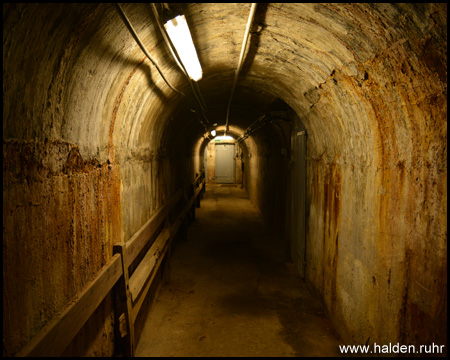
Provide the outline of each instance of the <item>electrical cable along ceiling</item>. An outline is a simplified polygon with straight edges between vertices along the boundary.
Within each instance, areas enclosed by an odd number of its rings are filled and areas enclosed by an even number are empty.
[[[160,16],[155,3],[150,4],[156,22],[169,52],[189,83],[191,89],[201,113],[198,119],[207,132],[203,136],[209,137],[208,127],[221,125],[220,121],[211,124],[207,117],[207,107],[197,82],[202,79],[202,71],[186,20],[185,15],[177,15],[173,18],[169,18],[184,11],[176,5],[177,11],[171,11],[172,4],[166,3],[160,4],[164,15],[164,10],[168,11],[171,15]],[[230,113],[233,97],[245,59],[245,56],[248,51],[248,43],[257,7],[257,3],[252,3],[250,9],[238,60],[231,89],[225,117],[225,125],[224,136],[226,136],[229,127]],[[173,91],[182,96],[186,95],[172,86],[163,74],[156,60],[150,55],[140,39],[120,5],[116,3],[116,8],[125,24],[134,38],[148,58],[157,69],[159,73],[166,83]],[[198,113],[196,110],[190,109],[191,112]],[[165,18],[163,25],[162,18]]]

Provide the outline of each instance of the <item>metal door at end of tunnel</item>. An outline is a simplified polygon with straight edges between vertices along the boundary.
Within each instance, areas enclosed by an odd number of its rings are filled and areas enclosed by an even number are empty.
[[[234,156],[235,152],[235,144],[216,144],[215,149],[216,153],[215,162],[215,182],[220,184],[221,183],[234,183],[235,171],[235,160]]]

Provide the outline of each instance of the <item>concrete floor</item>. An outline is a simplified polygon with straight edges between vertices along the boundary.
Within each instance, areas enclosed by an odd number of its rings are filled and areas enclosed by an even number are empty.
[[[196,221],[189,226],[187,240],[178,243],[174,249],[170,273],[170,282],[161,286],[158,296],[150,311],[136,348],[136,356],[339,356],[338,344],[342,343],[335,334],[320,302],[311,295],[282,251],[271,246],[270,237],[264,226],[258,210],[247,197],[245,191],[235,186],[217,185],[208,185],[200,208],[196,208]]]

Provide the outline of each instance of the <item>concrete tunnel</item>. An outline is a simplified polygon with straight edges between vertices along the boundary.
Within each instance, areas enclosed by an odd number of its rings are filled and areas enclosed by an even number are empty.
[[[290,235],[297,220],[292,218],[292,199],[297,185],[292,170],[298,162],[293,145],[299,133],[306,134],[305,229],[304,281],[322,301],[332,322],[344,344],[447,344],[447,5],[431,3],[397,4],[260,3],[256,8],[245,55],[230,107],[228,135],[243,140],[235,143],[245,170],[235,176],[272,231],[278,234],[279,246],[289,255],[293,245]],[[113,244],[126,243],[180,187],[186,193],[194,178],[204,170],[204,151],[211,139],[211,129],[223,135],[227,110],[251,3],[155,4],[161,19],[184,13],[187,20],[203,71],[203,79],[192,85],[181,72],[166,45],[149,4],[121,4],[122,9],[168,81],[185,96],[171,90],[136,42],[112,4],[3,4],[3,356],[16,356],[87,285],[113,256]],[[111,291],[66,350],[65,355],[115,355],[114,302]],[[214,182],[210,175],[206,186]]]

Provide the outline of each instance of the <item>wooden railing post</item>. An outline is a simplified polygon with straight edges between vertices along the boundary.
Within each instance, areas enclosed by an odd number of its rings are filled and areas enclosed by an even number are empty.
[[[162,261],[163,270],[162,271],[162,281],[166,284],[170,282],[171,269],[170,266],[172,255],[172,247],[170,246],[169,245],[165,256],[163,260]],[[164,225],[164,229],[168,230],[170,234],[170,229],[172,221],[171,222],[172,217],[169,215],[172,213],[172,209],[171,209],[165,221]]]
[[[116,285],[114,290],[115,294],[115,331],[117,352],[123,354],[123,356],[127,356],[134,357],[134,325],[132,317],[132,311],[131,294],[129,288],[129,278],[127,260],[127,254],[124,244],[116,244],[113,248],[114,254],[118,253],[121,254],[123,273]]]

